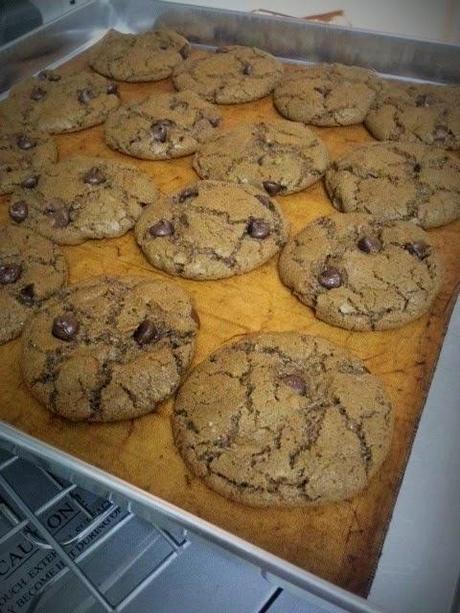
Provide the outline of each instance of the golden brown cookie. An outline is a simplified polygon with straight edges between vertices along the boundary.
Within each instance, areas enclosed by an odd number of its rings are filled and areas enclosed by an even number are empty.
[[[192,358],[198,326],[197,317],[188,294],[174,284],[138,277],[99,277],[66,288],[45,304],[26,326],[23,336],[21,367],[24,379],[32,394],[52,412],[72,420],[107,421],[133,418],[155,410],[157,404],[175,392]]]
[[[297,298],[314,309],[316,317],[333,325],[352,330],[380,330],[399,327],[419,317],[428,311],[440,288],[441,280],[440,262],[429,235],[420,228],[409,222],[380,221],[373,216],[362,214],[337,214],[330,217],[322,217],[307,226],[287,244],[280,257],[279,270],[282,282],[291,289]]]
[[[368,371],[362,362],[328,341],[296,332],[280,332],[249,335],[216,351],[194,369],[179,391],[172,420],[175,443],[190,469],[210,487],[229,499],[252,506],[299,506],[348,499],[364,489],[381,465],[389,450],[393,427],[393,412],[382,383]]]
[[[120,81],[136,82],[157,81],[169,77],[174,67],[190,54],[190,46],[187,40],[175,32],[165,28],[161,28],[137,34],[119,32],[111,29],[96,46],[92,52],[89,64],[96,71],[105,76]]]
[[[214,181],[200,181],[171,196],[161,199],[143,212],[136,225],[135,232],[137,242],[152,265],[171,274],[194,279],[218,279],[244,273],[261,265],[278,252],[288,239],[288,224],[278,204],[263,192],[253,187]]]
[[[382,220],[399,220],[414,221],[424,228],[437,227],[453,221],[460,217],[460,163],[457,158],[439,149],[421,144],[399,142],[382,142],[358,147],[333,162],[326,173],[325,182],[327,190],[335,207],[346,213],[361,212],[371,214]]]
[[[236,128],[221,133],[200,147],[193,160],[193,167],[201,178],[249,184],[264,190],[271,196],[283,195],[303,190],[320,179],[326,170],[329,161],[326,147],[320,139],[308,128],[302,124],[283,120],[275,120],[243,124]]]

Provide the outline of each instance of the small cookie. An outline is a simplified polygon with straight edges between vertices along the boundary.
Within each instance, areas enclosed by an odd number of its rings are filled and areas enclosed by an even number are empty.
[[[320,64],[309,67],[303,67],[286,72],[284,80],[274,89],[274,103],[279,112],[289,119],[319,126],[343,126],[361,123],[364,119],[375,96],[380,87],[380,81],[372,71],[353,66],[347,66],[340,64]]]
[[[75,156],[64,160],[47,168],[41,175],[35,188],[16,190],[12,196],[9,211],[11,222],[31,229],[60,244],[79,244],[88,239],[95,239],[116,237],[124,234],[133,227],[144,207],[155,202],[158,196],[158,191],[147,174],[130,165],[116,161],[92,157]]]
[[[381,465],[389,450],[393,428],[393,410],[381,382],[367,370],[362,361],[324,339],[293,332],[280,332],[249,335],[218,350],[194,369],[178,393],[172,420],[175,443],[190,469],[210,487],[229,499],[252,506],[300,506],[348,499],[364,489]]]
[[[177,90],[193,90],[208,100],[220,104],[230,104],[246,102],[256,100],[270,94],[283,73],[283,66],[275,57],[257,48],[233,45],[218,48],[215,53],[198,52],[177,66],[173,72],[173,81]]]
[[[303,190],[320,179],[328,166],[328,153],[324,144],[311,130],[302,124],[283,120],[275,120],[268,122],[262,121],[240,126],[232,130],[223,132],[201,146],[193,160],[193,167],[201,178],[229,181],[245,184],[251,184],[266,191],[271,196],[283,195]]]
[[[97,72],[105,76],[119,81],[136,82],[157,81],[169,77],[174,67],[190,54],[190,45],[186,39],[173,31],[163,28],[138,34],[122,33],[111,29],[96,46],[89,61],[89,65]]]
[[[110,115],[104,126],[105,140],[110,147],[137,158],[156,160],[182,157],[195,152],[200,144],[210,139],[215,134],[215,128],[220,124],[221,114],[214,106],[206,102],[193,92],[161,93],[122,106]]]
[[[0,106],[0,111],[12,125],[29,125],[49,133],[64,133],[77,131],[103,123],[110,111],[118,107],[120,103],[115,85],[103,77],[94,73],[84,71],[68,75],[64,75],[57,71],[42,71],[37,77],[28,79],[12,87],[8,98]]]
[[[49,164],[57,161],[58,153],[55,141],[46,134],[29,130],[21,130],[5,131],[0,131],[0,194],[11,193],[17,186],[32,187],[36,184],[36,179],[42,169]]]
[[[0,345],[20,335],[26,319],[35,311],[65,283],[67,278],[67,265],[60,248],[48,240],[28,230],[10,226],[0,226]]]
[[[406,141],[427,144],[446,149],[460,150],[460,86],[443,86],[427,84],[411,84],[396,82],[387,82],[385,86],[372,104],[365,121],[366,126],[375,138],[379,140]]]
[[[286,242],[288,235],[288,225],[279,206],[264,193],[252,187],[213,181],[200,181],[176,194],[162,199],[144,211],[136,225],[135,233],[137,242],[152,265],[171,274],[194,279],[218,279],[244,273],[257,267],[272,257]]]
[[[428,234],[410,222],[379,221],[371,215],[357,214],[339,215],[322,217],[307,226],[287,244],[280,257],[279,270],[282,282],[291,289],[299,300],[314,309],[316,317],[333,325],[352,330],[380,330],[399,327],[419,317],[428,311],[439,290],[441,282],[440,263]]]
[[[327,190],[335,207],[344,213],[362,212],[371,214],[383,220],[411,220],[426,228],[437,227],[448,223],[460,217],[460,163],[457,158],[441,150],[421,144],[407,143],[383,142],[362,146],[351,151],[332,163],[326,173],[325,180]]]
[[[22,340],[21,368],[25,382],[34,396],[52,412],[75,421],[81,420],[102,422],[133,418],[155,410],[157,404],[174,393],[192,359],[198,326],[197,317],[187,293],[173,284],[136,277],[114,278],[100,277],[64,289],[45,305],[26,325]]]

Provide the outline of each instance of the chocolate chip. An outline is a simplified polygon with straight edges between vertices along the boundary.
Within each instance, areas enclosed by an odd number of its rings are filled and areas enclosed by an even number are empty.
[[[107,87],[106,92],[107,94],[112,95],[118,95],[118,86],[116,83],[110,82]]]
[[[172,235],[174,232],[174,228],[171,222],[167,220],[162,219],[153,225],[149,228],[149,234],[153,237],[163,237]]]
[[[320,284],[324,287],[328,289],[337,288],[342,285],[342,276],[340,272],[336,267],[330,266],[326,266],[319,275],[318,280]]]
[[[449,131],[446,127],[442,126],[437,126],[435,129],[433,136],[434,140],[443,142],[449,135]]]
[[[20,290],[18,298],[24,304],[28,306],[33,306],[35,295],[34,284],[32,283],[25,286]]]
[[[282,377],[282,381],[300,395],[305,395],[307,390],[307,386],[304,380],[300,375],[294,374],[289,374],[291,375],[286,375]]]
[[[56,317],[53,322],[52,331],[53,336],[61,340],[66,341],[71,341],[75,337],[79,330],[80,326],[79,322],[74,315],[70,313],[66,313],[66,314]]]
[[[243,65],[242,72],[245,75],[251,75],[253,71],[253,67],[250,63],[246,63]]]
[[[77,97],[79,102],[83,104],[88,104],[95,96],[94,92],[90,89],[86,88],[82,90],[77,91],[79,92],[78,93]]]
[[[370,236],[365,236],[360,238],[357,244],[359,249],[364,252],[370,254],[378,253],[382,248],[382,243],[378,238]]]
[[[211,118],[210,117],[209,122],[214,128],[218,127],[221,121],[221,118]]]
[[[133,334],[134,339],[138,345],[142,346],[147,344],[158,337],[158,333],[157,329],[152,321],[146,318],[136,329]]]
[[[419,163],[415,163],[413,167],[413,171],[418,174],[419,172],[420,174],[421,169],[421,165]]]
[[[199,316],[196,310],[192,307],[190,315],[197,325],[199,328],[201,324]]]
[[[270,181],[264,181],[263,184],[264,189],[266,190],[269,195],[274,196],[278,194],[282,189],[282,186],[278,183]]]
[[[165,120],[161,120],[163,121],[156,122],[151,125],[151,133],[154,140],[163,143],[166,141],[168,133],[168,127],[170,126],[170,122]]]
[[[37,101],[41,100],[46,94],[46,91],[39,87],[34,87],[31,92],[30,97],[32,100]]]
[[[262,219],[258,218],[252,218],[249,222],[247,227],[247,231],[249,235],[253,238],[260,239],[264,239],[269,236],[270,232],[270,227],[268,223]]]
[[[179,51],[180,56],[181,55],[183,59],[186,59],[190,54],[190,49],[189,45],[185,44]]]
[[[82,181],[87,184],[94,185],[98,185],[105,182],[107,180],[105,175],[101,169],[95,166],[90,168],[84,176]]]
[[[53,228],[64,228],[68,226],[70,222],[70,216],[69,212],[67,208],[60,208],[53,210],[50,214],[53,220]]]
[[[192,186],[185,189],[179,194],[178,199],[179,203],[183,203],[186,199],[191,198],[197,197],[198,195],[198,190],[196,187]]]
[[[29,189],[35,188],[37,186],[38,182],[38,176],[30,176],[26,178],[21,182],[21,187]]]
[[[12,203],[9,207],[9,215],[12,220],[18,223],[22,222],[27,218],[28,214],[28,204],[24,201],[19,201]]]
[[[426,258],[430,253],[430,248],[428,244],[423,241],[413,241],[415,242],[405,244],[404,247],[411,255],[415,255],[418,259],[422,260]]]
[[[17,137],[17,138],[16,142],[18,147],[23,150],[28,150],[36,146],[37,142],[26,135],[22,134]]]
[[[8,284],[12,284],[16,282],[20,278],[22,271],[22,265],[18,264],[13,263],[13,264],[0,265],[0,284],[4,285]]]

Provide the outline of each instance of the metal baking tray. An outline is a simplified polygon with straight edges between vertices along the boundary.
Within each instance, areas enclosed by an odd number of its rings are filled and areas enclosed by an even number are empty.
[[[210,46],[235,43],[258,46],[288,61],[333,61],[373,68],[383,74],[408,79],[451,83],[460,82],[460,54],[457,46],[306,22],[296,19],[272,17],[148,0],[112,0],[94,0],[0,48],[0,93],[5,94],[12,84],[44,68],[57,65],[80,53],[101,38],[109,28],[135,32],[142,31],[161,24],[180,31],[195,45]],[[307,592],[310,597],[350,611],[376,611],[370,603],[331,584],[181,509],[29,436],[5,424],[0,424],[0,445],[19,456],[31,459],[40,466],[97,494],[124,505],[129,504],[129,510],[155,523],[175,530],[183,528],[236,554],[253,564],[276,583]],[[430,396],[424,412],[435,410],[438,398]]]

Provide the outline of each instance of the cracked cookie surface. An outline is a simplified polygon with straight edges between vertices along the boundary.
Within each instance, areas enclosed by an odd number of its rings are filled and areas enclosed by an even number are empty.
[[[137,242],[152,265],[171,274],[194,279],[218,279],[244,273],[266,262],[285,244],[288,236],[288,225],[278,204],[261,191],[253,187],[213,181],[201,181],[184,189],[172,196],[166,197],[145,210],[137,222],[135,232]]]
[[[362,362],[326,340],[294,332],[249,335],[216,351],[192,371],[177,395],[172,421],[175,443],[188,466],[210,487],[231,500],[254,506],[290,506],[316,504],[350,498],[363,489],[382,463],[389,450],[393,427],[393,411],[381,382],[367,370]]]
[[[268,122],[260,121],[241,126],[218,134],[210,141],[202,145],[193,158],[193,167],[201,178],[228,181],[245,184],[251,184],[266,191],[270,196],[283,195],[303,190],[320,179],[326,170],[328,163],[328,154],[325,145],[311,130],[302,124],[284,120],[275,120]]]
[[[66,75],[62,74],[58,71],[47,70],[42,72],[36,77],[24,80],[11,88],[9,96],[0,106],[0,112],[11,125],[28,125],[49,133],[64,133],[77,131],[103,123],[110,111],[118,107],[120,103],[115,85],[100,75],[88,71],[84,71]]]
[[[19,336],[27,318],[64,285],[67,278],[67,265],[63,254],[58,246],[29,230],[10,226],[0,226],[0,345]]]
[[[123,105],[110,115],[104,126],[105,141],[112,148],[138,158],[155,160],[176,158],[188,155],[195,152],[201,143],[205,142],[213,136],[221,118],[221,114],[214,106],[203,100],[195,92],[158,93],[143,100]]]
[[[198,324],[188,293],[173,284],[139,277],[99,277],[64,289],[51,300],[27,323],[22,340],[21,369],[26,383],[33,395],[52,412],[72,420],[105,421],[133,418],[155,410],[157,404],[175,392],[193,356]]]
[[[445,86],[425,84],[409,84],[394,82],[387,82],[371,106],[365,121],[366,126],[375,138],[379,140],[405,141],[422,143],[446,149],[460,150],[460,86]]]
[[[342,126],[356,124],[363,121],[376,94],[380,87],[380,79],[371,71],[363,68],[338,64],[319,64],[313,66],[298,68],[286,73],[282,82],[274,89],[274,102],[275,106],[281,114],[289,119],[319,126]]]
[[[273,89],[283,74],[283,66],[275,57],[257,48],[233,45],[218,48],[215,53],[198,52],[177,66],[173,72],[173,81],[177,90],[193,90],[210,101],[219,104],[230,104],[246,102],[259,99],[269,94]]]
[[[26,185],[32,185],[35,181],[35,177],[43,168],[57,160],[58,154],[56,143],[49,135],[31,130],[19,130],[8,131],[1,129],[0,134],[0,194],[10,193],[24,181]]]
[[[111,29],[96,46],[89,61],[89,65],[97,72],[105,76],[119,81],[136,82],[157,81],[169,77],[174,67],[190,54],[190,45],[186,39],[172,30],[162,28],[138,34],[122,33]]]
[[[11,222],[31,229],[60,244],[79,244],[88,239],[109,238],[123,235],[133,227],[143,208],[157,200],[158,191],[148,175],[131,165],[116,161],[93,157],[76,156],[64,160],[47,168],[41,175],[35,188],[17,190],[12,194],[9,210]]]
[[[352,330],[380,330],[399,327],[419,317],[428,311],[439,290],[441,282],[440,262],[427,233],[410,222],[379,221],[372,216],[363,214],[337,214],[330,217],[322,217],[307,226],[295,237],[288,242],[280,257],[279,268],[281,280],[299,300],[314,309],[316,317],[333,325]]]
[[[337,160],[333,161],[326,173],[325,182],[328,193],[335,207],[344,213],[361,212],[371,214],[383,220],[413,220],[424,228],[437,227],[451,222],[460,217],[460,163],[457,158],[439,149],[420,144],[387,142],[371,144],[354,149]]]

